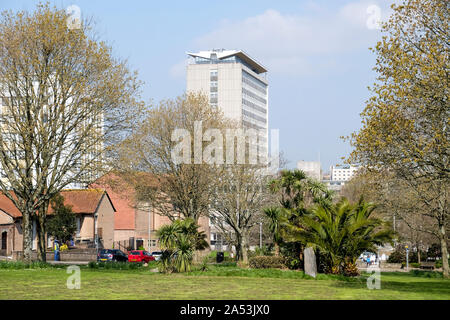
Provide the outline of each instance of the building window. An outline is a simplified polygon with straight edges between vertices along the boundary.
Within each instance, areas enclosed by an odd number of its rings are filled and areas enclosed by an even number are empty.
[[[210,103],[213,104],[217,104],[218,100],[218,97],[217,93],[212,92],[211,94],[210,92]]]
[[[210,70],[210,81],[217,81],[218,79],[218,71],[216,70]]]

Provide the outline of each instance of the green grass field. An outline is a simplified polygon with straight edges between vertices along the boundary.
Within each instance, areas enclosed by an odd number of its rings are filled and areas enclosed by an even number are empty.
[[[64,268],[0,269],[0,299],[168,299],[329,299],[441,299],[450,300],[450,281],[442,279],[440,275],[431,273],[424,273],[419,276],[411,273],[381,273],[381,290],[368,290],[366,284],[366,275],[351,279],[333,276],[321,275],[316,279],[309,278],[301,272],[274,270],[244,270],[231,266],[226,267],[212,267],[206,272],[196,271],[186,274],[173,274],[167,275],[151,272],[148,267],[137,270],[91,269],[84,266],[81,270],[81,289],[67,289],[66,284],[69,275]]]

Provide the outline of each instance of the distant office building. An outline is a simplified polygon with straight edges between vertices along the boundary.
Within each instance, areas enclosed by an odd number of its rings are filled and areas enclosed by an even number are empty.
[[[359,168],[358,166],[350,165],[338,165],[334,166],[331,166],[331,181],[349,181],[355,174]]]
[[[320,162],[316,161],[304,161],[302,160],[297,162],[297,167],[298,169],[303,171],[309,177],[315,179],[319,181],[322,179],[321,174],[321,166]]]
[[[234,50],[215,49],[208,51],[201,51],[197,53],[187,53],[190,58],[187,68],[187,92],[203,92],[209,96],[211,106],[220,108],[226,117],[242,122],[243,128],[253,128],[258,130],[258,145],[261,154],[266,156],[268,151],[268,82],[266,78],[267,69],[242,51]]]
[[[344,181],[339,181],[325,180],[320,181],[330,190],[336,191],[340,191],[342,189],[346,182]]]

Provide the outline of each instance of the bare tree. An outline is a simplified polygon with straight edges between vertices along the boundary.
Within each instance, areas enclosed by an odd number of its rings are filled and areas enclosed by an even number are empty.
[[[149,110],[145,119],[135,134],[125,141],[121,147],[121,160],[119,164],[122,170],[144,171],[152,173],[159,181],[159,188],[140,191],[147,195],[153,206],[160,214],[168,217],[173,220],[180,218],[192,218],[196,221],[203,215],[208,215],[208,211],[212,187],[216,180],[218,172],[210,163],[205,162],[202,158],[204,146],[208,144],[203,138],[204,132],[208,129],[221,130],[226,122],[219,110],[210,107],[208,97],[201,94],[190,93],[173,100],[162,101],[159,105]],[[184,150],[185,161],[177,161],[174,155],[180,142],[180,138],[186,139],[186,146],[188,150]],[[177,131],[185,134],[183,136],[176,136]],[[198,145],[199,154],[195,152]]]
[[[141,103],[137,102],[139,83],[136,79],[136,74],[129,71],[125,62],[113,57],[111,48],[103,42],[96,40],[88,21],[84,21],[76,28],[68,24],[68,16],[64,10],[53,8],[48,5],[38,5],[34,12],[2,12],[0,24],[0,94],[2,98],[2,107],[0,131],[0,166],[5,178],[0,180],[0,186],[3,192],[21,212],[23,217],[23,242],[24,258],[30,261],[32,245],[32,221],[36,216],[39,238],[38,257],[45,261],[45,221],[49,200],[65,187],[77,182],[90,182],[104,167],[105,154],[115,143],[126,135],[134,117],[138,115]]]
[[[251,228],[261,221],[263,208],[274,203],[274,199],[267,187],[268,176],[262,174],[260,166],[246,164],[236,165],[224,166],[221,169],[220,179],[216,181],[213,201],[211,203],[211,215],[215,216],[214,221],[215,225],[226,234],[228,233],[230,240],[233,241],[236,248],[236,259],[248,264],[248,253],[250,232]],[[232,234],[229,233],[232,229]]]

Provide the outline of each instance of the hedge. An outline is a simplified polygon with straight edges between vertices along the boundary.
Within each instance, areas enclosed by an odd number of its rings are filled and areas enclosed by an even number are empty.
[[[260,269],[265,268],[285,268],[286,266],[284,257],[276,256],[257,256],[249,259],[249,264],[250,268]]]

